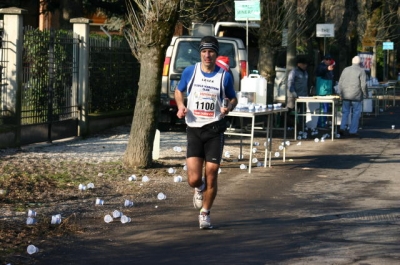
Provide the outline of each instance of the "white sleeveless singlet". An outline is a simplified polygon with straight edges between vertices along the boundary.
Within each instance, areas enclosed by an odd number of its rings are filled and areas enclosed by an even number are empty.
[[[189,127],[201,127],[207,124],[220,120],[221,113],[220,109],[222,105],[222,100],[225,96],[223,82],[225,72],[221,69],[212,77],[205,77],[201,70],[201,63],[196,63],[194,70],[193,75],[188,84],[187,90],[188,94],[187,101],[187,106],[188,112],[186,115],[186,122]]]

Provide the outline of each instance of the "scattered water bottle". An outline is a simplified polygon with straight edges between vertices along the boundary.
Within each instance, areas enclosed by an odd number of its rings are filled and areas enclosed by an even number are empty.
[[[109,223],[113,221],[113,219],[111,215],[107,214],[106,216],[105,214],[104,221],[107,223]]]
[[[123,213],[117,210],[114,210],[112,214],[113,214],[113,218],[120,218],[123,214]]]
[[[104,205],[104,200],[100,199],[101,198],[96,198],[95,204],[98,205]]]
[[[126,216],[127,215],[122,215],[121,218],[121,223],[123,223],[123,224],[131,222],[131,218]]]
[[[131,175],[128,179],[128,181],[136,181],[137,179],[136,175]]]
[[[240,167],[240,169],[245,170],[243,169],[247,169],[247,166],[243,164],[241,164]]]
[[[158,194],[157,197],[159,200],[165,200],[166,199],[166,195],[165,194],[161,192],[161,193]]]
[[[125,200],[124,202],[124,206],[126,207],[130,207],[134,205],[134,203],[133,202],[129,200]]]
[[[28,217],[36,217],[36,213],[37,214],[34,210],[29,209],[28,212]]]
[[[87,189],[94,189],[94,183],[88,183],[87,185]]]
[[[173,174],[177,171],[173,168],[169,168],[168,171],[169,174]]]
[[[78,189],[82,191],[86,190],[86,186],[83,184],[79,184],[78,188],[80,188]]]
[[[150,179],[146,176],[143,176],[142,178],[142,182],[149,182]]]
[[[175,176],[174,178],[174,182],[182,182],[182,176]]]
[[[37,247],[33,245],[29,245],[27,248],[27,253],[31,255],[35,253],[38,253],[39,252],[39,248],[37,248]]]

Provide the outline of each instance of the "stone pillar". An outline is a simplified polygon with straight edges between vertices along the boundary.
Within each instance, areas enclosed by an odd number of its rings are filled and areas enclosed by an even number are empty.
[[[21,117],[21,94],[23,70],[22,58],[23,50],[23,15],[28,13],[23,9],[13,7],[11,8],[6,8],[0,9],[0,14],[3,14],[4,33],[3,34],[3,58],[6,58],[7,64],[3,66],[3,84],[2,88],[3,96],[1,103],[1,108],[6,116],[9,123],[19,126],[18,127],[15,134],[15,145],[19,147],[20,139],[20,131]]]
[[[78,136],[85,136],[89,134],[89,126],[88,122],[89,108],[89,47],[89,25],[92,20],[85,18],[75,18],[70,20],[73,25],[73,30],[74,34],[79,40],[79,57],[76,61],[75,57],[74,60],[75,62],[79,62],[78,79],[77,81],[78,85],[78,107],[80,112],[78,118]]]

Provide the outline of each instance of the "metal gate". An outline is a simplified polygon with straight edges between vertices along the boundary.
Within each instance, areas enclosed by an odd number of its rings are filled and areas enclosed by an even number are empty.
[[[40,30],[27,27],[24,30],[23,78],[23,84],[21,93],[22,101],[21,123],[22,127],[21,132],[21,144],[26,144],[45,141],[51,142],[52,140],[65,138],[77,135],[77,118],[78,114],[77,99],[76,95],[78,91],[77,82],[73,82],[76,78],[78,71],[78,64],[80,63],[73,58],[79,58],[78,51],[79,40],[73,36],[73,31],[57,30]]]

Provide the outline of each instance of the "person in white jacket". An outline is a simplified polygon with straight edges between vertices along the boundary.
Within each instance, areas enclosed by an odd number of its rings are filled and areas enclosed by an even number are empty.
[[[339,133],[342,135],[347,135],[346,129],[349,115],[352,110],[352,114],[351,123],[348,131],[348,135],[352,137],[359,137],[358,130],[360,115],[361,117],[363,99],[368,97],[366,79],[367,81],[367,77],[365,72],[360,66],[360,56],[355,56],[352,60],[352,65],[347,67],[343,70],[339,80],[339,88],[340,94],[342,101],[342,118]]]

